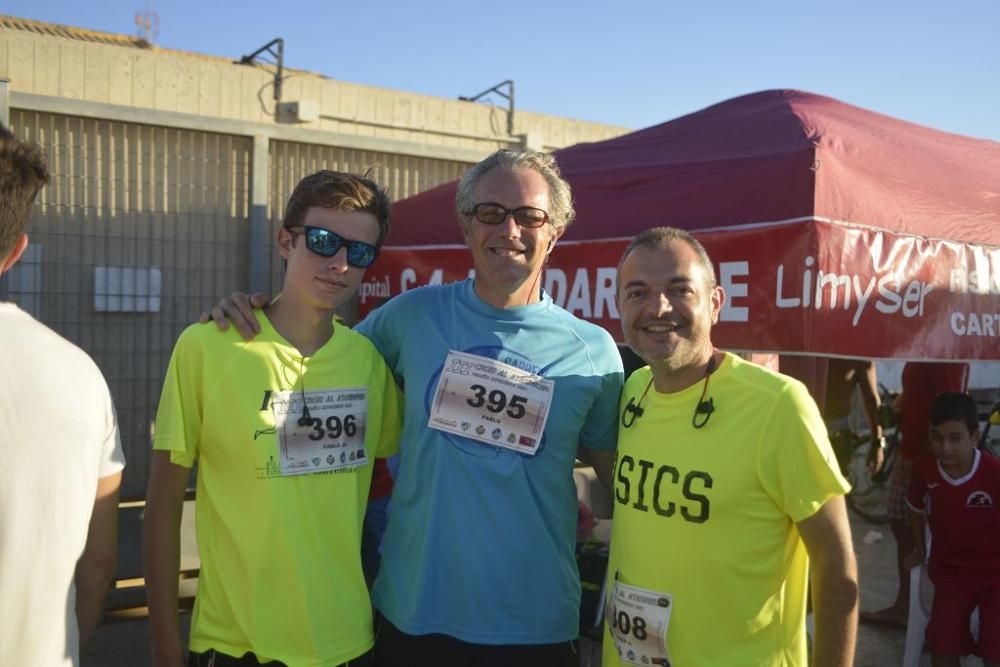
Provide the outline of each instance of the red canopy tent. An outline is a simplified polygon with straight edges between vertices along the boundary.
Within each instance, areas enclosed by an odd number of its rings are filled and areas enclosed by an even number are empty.
[[[729,349],[874,358],[1000,360],[1000,144],[936,131],[813,94],[794,91],[767,91],[736,98],[671,121],[604,142],[575,145],[556,153],[561,170],[573,189],[577,218],[554,250],[543,284],[556,301],[577,315],[600,324],[621,340],[617,309],[613,302],[615,266],[628,240],[642,229],[666,224],[693,231],[708,249],[729,298],[712,341]],[[361,288],[363,312],[382,299],[422,284],[464,279],[472,267],[454,213],[455,182],[396,203],[389,242]]]

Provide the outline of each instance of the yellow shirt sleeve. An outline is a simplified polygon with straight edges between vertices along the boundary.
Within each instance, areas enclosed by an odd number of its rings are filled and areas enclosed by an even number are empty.
[[[171,463],[189,468],[193,466],[198,456],[203,413],[203,389],[202,385],[203,369],[203,350],[197,335],[192,329],[202,325],[193,325],[182,333],[174,348],[163,385],[154,428],[154,450],[169,451]]]
[[[804,385],[798,382],[791,382],[785,385],[773,406],[769,426],[760,430],[762,437],[759,443],[757,462],[759,482],[773,500],[793,522],[799,522],[811,516],[831,497],[844,494],[851,488],[842,475],[827,436],[826,428],[818,409]]]

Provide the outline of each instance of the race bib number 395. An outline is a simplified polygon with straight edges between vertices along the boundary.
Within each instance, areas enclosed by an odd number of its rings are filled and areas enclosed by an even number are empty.
[[[539,447],[551,405],[554,386],[554,381],[495,360],[451,350],[446,360],[433,398],[428,426],[440,430],[533,456]]]

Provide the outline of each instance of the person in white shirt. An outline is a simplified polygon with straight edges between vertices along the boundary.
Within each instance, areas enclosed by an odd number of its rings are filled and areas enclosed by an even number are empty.
[[[117,561],[117,505],[124,459],[110,393],[100,370],[88,355],[12,303],[0,302],[0,465],[4,472],[0,495],[0,665],[78,665],[80,648],[96,628]],[[21,141],[0,125],[0,275],[13,268],[27,246],[26,228],[34,199],[49,178],[41,148]]]

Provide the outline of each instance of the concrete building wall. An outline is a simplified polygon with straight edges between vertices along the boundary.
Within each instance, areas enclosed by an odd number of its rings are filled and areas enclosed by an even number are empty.
[[[273,67],[236,64],[242,53],[226,58],[163,49],[145,44],[135,38],[0,16],[0,76],[10,79],[11,91],[256,123],[274,123],[275,111]],[[484,152],[523,142],[523,135],[530,134],[536,148],[553,149],[585,141],[600,141],[629,131],[624,128],[515,110],[513,136],[507,134],[507,110],[480,104],[337,81],[312,72],[286,69],[282,87],[282,101],[312,101],[319,105],[319,119],[297,125],[310,129],[469,149]],[[455,90],[456,97],[481,92]]]

